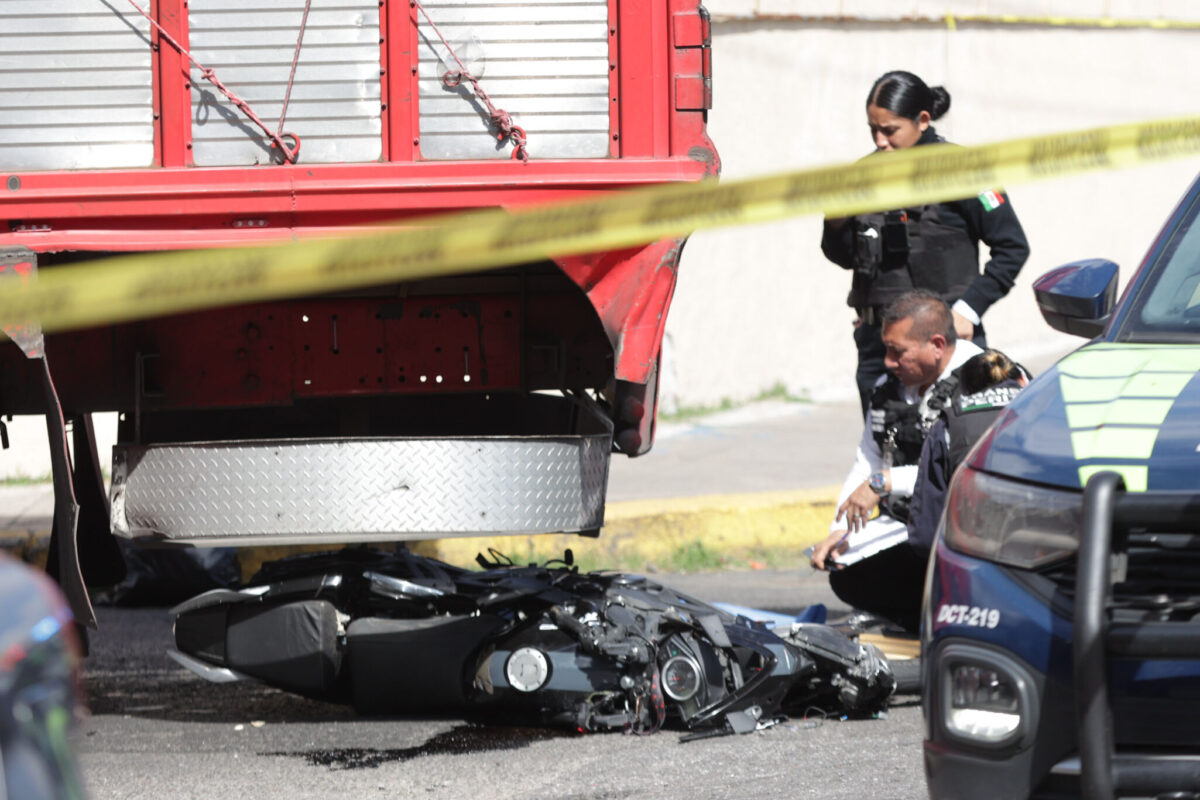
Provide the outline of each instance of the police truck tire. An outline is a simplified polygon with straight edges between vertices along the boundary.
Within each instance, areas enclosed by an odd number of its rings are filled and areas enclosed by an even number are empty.
[[[921,691],[921,658],[902,659],[890,660],[890,665],[896,683],[895,695],[919,695]]]

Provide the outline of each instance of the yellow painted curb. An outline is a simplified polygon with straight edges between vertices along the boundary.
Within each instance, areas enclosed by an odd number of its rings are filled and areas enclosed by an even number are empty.
[[[838,486],[824,489],[737,494],[616,502],[606,504],[605,523],[598,539],[570,534],[463,537],[409,543],[411,550],[457,566],[474,567],[476,555],[493,549],[517,563],[539,563],[562,556],[568,547],[583,570],[606,569],[669,571],[801,564],[801,550],[825,537],[833,515]],[[238,548],[244,578],[250,578],[265,562],[301,553],[337,549],[341,545],[304,545],[254,546]],[[0,548],[26,561],[44,564],[50,531],[0,531]]]
[[[50,535],[50,530],[13,529],[0,531],[0,549],[13,557],[43,569],[47,560]]]
[[[474,563],[475,554],[493,547],[519,563],[536,562],[559,556],[569,547],[583,569],[655,569],[666,570],[744,566],[754,562],[773,565],[800,562],[802,549],[825,538],[834,510],[838,487],[816,490],[708,496],[608,503],[604,524],[599,537],[594,539],[572,535],[447,538],[414,546],[414,550],[459,566]]]

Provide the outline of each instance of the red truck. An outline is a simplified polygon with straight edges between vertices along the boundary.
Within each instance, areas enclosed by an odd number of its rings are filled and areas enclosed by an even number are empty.
[[[478,0],[7,0],[0,16],[0,284],[118,253],[178,251],[307,239],[456,210],[511,208],[652,184],[701,180],[719,172],[719,158],[704,128],[712,97],[708,15],[697,0],[528,0],[515,4]],[[86,589],[112,582],[122,568],[112,535],[196,546],[389,541],[487,533],[597,532],[602,522],[610,452],[639,456],[652,446],[660,345],[684,239],[468,274],[213,309],[40,336],[36,326],[9,330],[14,344],[0,344],[0,415],[45,413],[50,435],[56,503],[50,563],[82,623],[95,625]],[[90,415],[119,412],[110,486],[106,493]]]

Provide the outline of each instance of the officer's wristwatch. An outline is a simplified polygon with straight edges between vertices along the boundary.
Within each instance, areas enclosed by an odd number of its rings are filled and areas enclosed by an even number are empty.
[[[869,488],[877,495],[882,498],[888,496],[889,492],[887,485],[887,479],[882,472],[877,472],[870,475],[868,482]]]

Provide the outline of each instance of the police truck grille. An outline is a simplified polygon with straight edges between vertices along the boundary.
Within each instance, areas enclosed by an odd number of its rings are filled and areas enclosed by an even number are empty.
[[[1133,621],[1188,621],[1200,613],[1200,534],[1131,532],[1128,536],[1127,545],[1115,558],[1118,571],[1122,552],[1125,558],[1124,579],[1112,586],[1111,605],[1114,619]],[[1074,599],[1076,572],[1074,558],[1039,570],[1041,574],[1053,581],[1067,598]]]

